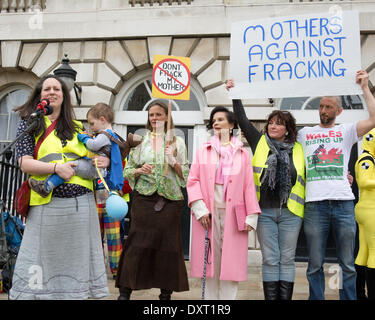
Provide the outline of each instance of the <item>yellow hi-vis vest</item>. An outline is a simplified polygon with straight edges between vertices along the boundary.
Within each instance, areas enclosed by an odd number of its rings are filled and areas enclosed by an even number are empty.
[[[60,139],[55,134],[55,130],[49,134],[40,146],[37,157],[37,160],[50,163],[65,163],[69,161],[76,160],[86,156],[87,150],[84,144],[78,140],[76,131],[74,134],[72,140],[67,140],[65,146],[63,147]],[[30,206],[40,205],[45,204],[50,202],[52,195],[52,191],[45,199],[31,189],[30,202]],[[93,191],[93,181],[82,178],[74,174],[68,183],[80,185]],[[45,180],[50,174],[45,175],[31,176],[33,178],[37,180]],[[43,117],[47,128],[52,122],[45,116]],[[35,143],[42,137],[42,133],[35,138]],[[76,120],[75,122],[82,128],[82,124]]]
[[[305,184],[305,163],[302,145],[297,142],[294,145],[292,152],[293,163],[296,169],[297,174],[297,178],[295,183],[291,190],[287,204],[288,209],[294,214],[302,218],[303,218],[304,214]],[[254,180],[257,194],[258,202],[260,198],[260,191],[261,183],[260,181],[263,169],[268,167],[266,164],[270,149],[267,143],[266,139],[263,134],[258,143],[252,160]]]

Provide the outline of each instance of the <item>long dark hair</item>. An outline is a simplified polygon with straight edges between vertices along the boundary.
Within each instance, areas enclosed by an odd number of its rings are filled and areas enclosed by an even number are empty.
[[[71,103],[70,94],[68,89],[64,82],[58,77],[54,75],[46,75],[40,79],[30,95],[27,101],[22,105],[15,108],[14,107],[14,111],[19,112],[20,117],[27,120],[34,111],[41,98],[41,93],[44,81],[50,78],[56,79],[61,85],[62,90],[63,94],[63,100],[59,117],[57,122],[56,129],[56,136],[62,140],[72,140],[74,132],[79,130],[79,126],[72,121],[75,117],[72,104]],[[46,129],[44,121],[38,121],[38,123],[35,127],[30,133],[36,136],[38,135]]]
[[[297,134],[296,120],[295,119],[291,113],[287,111],[278,110],[274,110],[268,117],[266,124],[263,130],[263,133],[268,133],[268,126],[271,120],[275,117],[277,118],[279,122],[283,125],[285,125],[287,132],[287,134],[285,138],[285,142],[293,143],[296,142]]]

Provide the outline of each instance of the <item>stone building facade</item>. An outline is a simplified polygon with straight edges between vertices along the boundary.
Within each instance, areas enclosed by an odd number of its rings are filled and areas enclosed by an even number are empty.
[[[338,10],[358,10],[360,19],[362,67],[369,72],[371,82],[375,82],[375,1],[362,1],[238,0],[85,0],[81,1],[69,0],[1,0],[0,8],[0,143],[7,143],[15,139],[17,117],[12,111],[13,107],[22,103],[41,76],[51,73],[60,65],[64,54],[68,55],[71,67],[78,72],[76,82],[82,89],[80,106],[73,91],[71,95],[76,106],[75,112],[78,119],[85,120],[87,109],[99,101],[110,104],[116,112],[115,127],[124,137],[129,132],[144,126],[147,117],[145,108],[152,99],[150,95],[153,58],[154,54],[185,56],[191,58],[192,97],[189,102],[174,101],[173,117],[176,126],[189,135],[189,160],[198,146],[212,107],[219,105],[231,106],[231,101],[222,83],[229,77],[231,23],[236,21]],[[306,103],[315,97],[287,100],[271,99],[245,100],[247,116],[260,127],[269,113],[276,108],[292,109],[298,123],[302,125],[318,123],[318,113],[306,107]],[[339,120],[343,122],[366,117],[366,108],[361,97],[357,97],[356,106],[345,111]],[[256,240],[253,236],[249,243],[249,248],[258,248]]]

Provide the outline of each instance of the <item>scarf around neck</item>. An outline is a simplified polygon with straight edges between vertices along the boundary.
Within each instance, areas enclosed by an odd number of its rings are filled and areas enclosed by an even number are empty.
[[[275,190],[276,184],[278,184],[279,188],[280,206],[286,203],[289,197],[290,192],[292,188],[290,168],[290,155],[293,149],[294,143],[290,143],[282,141],[278,141],[270,138],[266,132],[265,136],[266,140],[271,152],[268,157],[266,163],[268,166],[265,170],[261,182],[262,185],[271,190]]]
[[[230,143],[226,146],[222,146],[220,139],[214,134],[210,141],[211,146],[215,149],[219,156],[219,163],[216,171],[215,184],[222,184],[224,189],[224,193],[223,195],[225,201],[226,195],[227,184],[231,171],[233,163],[233,157],[235,150],[241,147],[242,143],[236,137],[231,137]]]

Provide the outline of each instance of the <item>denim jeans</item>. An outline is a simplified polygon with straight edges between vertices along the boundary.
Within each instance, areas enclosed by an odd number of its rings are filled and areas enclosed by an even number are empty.
[[[325,279],[323,266],[327,239],[331,225],[335,241],[339,265],[341,269],[342,280],[339,286],[339,294],[341,300],[356,300],[356,273],[354,265],[354,254],[355,244],[356,226],[353,201],[335,200],[325,200],[321,201],[309,202],[305,204],[304,231],[306,237],[309,260],[306,274],[309,285],[309,300],[324,300],[325,283]]]
[[[268,208],[263,210],[259,216],[258,221],[257,233],[260,244],[262,255],[262,277],[264,282],[284,280],[282,281],[294,282],[295,274],[295,253],[300,229],[303,219],[291,213],[287,208]]]

